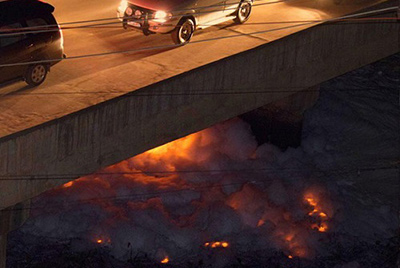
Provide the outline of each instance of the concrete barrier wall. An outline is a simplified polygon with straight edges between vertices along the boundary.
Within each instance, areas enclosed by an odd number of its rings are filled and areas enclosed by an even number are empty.
[[[138,154],[147,150],[275,101],[312,86],[395,53],[399,51],[399,23],[383,23],[345,23],[320,25],[276,41],[199,68],[153,85],[50,122],[0,139],[0,209],[21,202],[63,183]],[[44,180],[14,180],[22,176],[36,177]],[[398,1],[388,1],[378,7],[394,6]],[[395,12],[381,16],[396,16]]]

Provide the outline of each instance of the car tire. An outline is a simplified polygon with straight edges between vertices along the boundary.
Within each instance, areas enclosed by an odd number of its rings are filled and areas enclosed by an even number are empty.
[[[184,44],[189,42],[192,37],[195,30],[195,26],[194,21],[190,18],[186,18],[181,20],[181,21],[176,28],[172,31],[171,35],[172,39],[175,44]]]
[[[31,86],[37,86],[43,83],[46,78],[48,72],[48,68],[47,65],[43,64],[37,64],[29,66],[25,74],[24,78],[26,83]]]
[[[238,9],[236,12],[236,16],[234,20],[234,22],[238,24],[242,24],[248,20],[250,16],[252,8],[252,2],[249,0],[243,0],[239,5]]]

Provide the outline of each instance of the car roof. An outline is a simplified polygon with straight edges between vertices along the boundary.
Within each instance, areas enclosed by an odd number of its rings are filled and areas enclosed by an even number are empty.
[[[50,4],[35,0],[12,0],[2,1],[0,0],[0,25],[5,23],[15,21],[24,18],[39,16],[51,14],[54,10],[54,7]]]

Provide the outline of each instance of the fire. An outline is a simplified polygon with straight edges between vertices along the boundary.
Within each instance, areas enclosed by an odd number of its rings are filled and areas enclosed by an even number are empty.
[[[286,236],[285,239],[285,240],[289,242],[293,240],[294,236],[293,234],[290,234]]]
[[[312,197],[307,197],[305,198],[308,203],[312,206],[317,206],[317,204],[316,200]]]
[[[311,224],[311,229],[315,229],[319,231],[320,232],[325,232],[329,230],[327,222],[329,219],[328,213],[325,209],[330,209],[328,208],[324,208],[324,203],[321,198],[322,194],[320,194],[309,191],[305,195],[304,199],[306,202],[312,209],[313,210],[308,213],[309,216],[314,217],[314,219],[318,222],[316,223]]]
[[[105,244],[105,243],[109,244],[111,243],[111,239],[109,238],[105,238],[103,237],[99,238],[101,237],[94,239],[94,242],[98,244]]]
[[[238,214],[242,216],[242,220],[246,225],[254,227],[264,227],[267,222],[269,226],[276,226],[271,232],[269,236],[273,237],[274,241],[290,253],[290,255],[303,258],[312,256],[312,252],[308,248],[307,235],[302,224],[295,223],[292,218],[292,217],[284,208],[270,205],[268,195],[253,185],[246,184],[241,190],[231,195],[227,202],[227,204],[237,211]]]
[[[323,218],[327,217],[327,216],[324,212],[321,212],[320,211],[319,216]]]
[[[313,211],[309,212],[308,215],[311,216],[319,212],[318,211],[317,209],[313,209]]]
[[[328,229],[329,228],[325,225],[323,224],[322,223],[320,227],[319,225],[318,231],[322,232],[326,232]]]
[[[64,184],[62,187],[65,188],[71,187],[73,185],[73,181],[71,181],[69,182]]]
[[[311,228],[314,229],[318,230],[320,232],[326,232],[328,229],[328,227],[326,223],[323,222],[319,224],[312,224]]]
[[[174,157],[178,156],[179,157],[188,157],[188,153],[193,146],[194,144],[197,140],[199,135],[195,133],[182,138],[178,140],[173,141],[163,145],[147,151],[146,153],[152,155],[152,157],[157,157],[159,158],[164,157],[167,155],[173,155]]]
[[[262,219],[260,219],[257,224],[257,227],[259,227],[263,225],[264,225],[265,221]]]
[[[229,247],[229,243],[225,241],[217,241],[213,242],[207,242],[203,245],[206,247],[216,248],[219,247],[225,248]]]
[[[221,243],[219,242],[215,242],[211,244],[212,249],[213,248],[220,247],[221,245]]]
[[[159,189],[169,189],[173,188],[180,189],[188,188],[187,181],[180,179],[180,173],[176,173],[177,170],[184,172],[188,168],[195,166],[198,170],[198,163],[205,162],[213,155],[212,149],[216,139],[210,130],[206,129],[160,146],[145,152],[141,154],[104,169],[106,173],[124,173],[124,178],[134,182],[139,183],[144,185],[155,186]]]
[[[145,152],[135,157],[134,160],[135,164],[139,166],[153,166],[158,167],[162,162],[163,164],[160,171],[169,171],[171,172],[176,170],[176,166],[180,163],[191,162],[196,162],[198,157],[202,158],[202,154],[198,150],[199,146],[209,142],[209,136],[207,130],[205,130],[187,136],[177,140],[168,143]]]
[[[158,147],[109,167],[97,174],[85,177],[79,181],[64,183],[63,188],[70,187],[76,183],[70,191],[79,190],[78,194],[86,192],[78,187],[93,184],[98,187],[94,187],[96,196],[104,191],[104,196],[109,196],[108,192],[113,191],[117,192],[123,189],[123,194],[134,196],[138,194],[139,198],[132,198],[123,206],[119,207],[110,200],[92,201],[116,217],[104,223],[109,224],[116,224],[114,220],[132,221],[136,225],[142,224],[131,219],[131,213],[140,215],[142,211],[150,210],[153,212],[139,220],[152,222],[157,226],[160,218],[165,219],[168,224],[168,228],[175,225],[179,228],[189,226],[200,233],[196,237],[209,236],[197,225],[197,218],[203,215],[202,213],[217,200],[219,206],[226,215],[234,215],[235,223],[239,222],[257,233],[259,238],[272,242],[281,250],[286,253],[287,258],[312,258],[314,253],[308,236],[319,235],[309,227],[322,233],[329,231],[328,221],[332,218],[333,214],[329,207],[329,200],[323,200],[324,195],[313,189],[305,192],[296,190],[295,194],[288,198],[291,202],[271,196],[275,189],[266,182],[264,188],[244,177],[241,186],[225,189],[217,184],[236,182],[241,179],[241,174],[224,174],[223,180],[216,176],[208,180],[204,178],[201,172],[195,174],[175,171],[198,170],[202,167],[206,170],[221,169],[234,160],[227,161],[226,151],[231,149],[224,139],[217,136],[219,130],[202,131]],[[241,245],[232,241],[220,241],[217,236],[204,243],[204,247],[211,250],[215,249],[223,251],[233,245]],[[181,202],[189,205],[194,208],[193,214],[174,212],[174,207],[179,205],[183,198],[189,199]],[[106,245],[110,244],[107,234],[96,233],[91,243]],[[165,265],[171,261],[167,255],[175,256],[170,252],[163,251],[154,257],[155,261]],[[290,195],[292,189],[279,179],[274,180],[282,191],[281,196]],[[143,193],[155,193],[166,188],[169,194],[159,194],[139,195]],[[210,186],[209,190],[196,192],[196,187]],[[184,192],[180,197],[180,190],[192,190],[186,197]],[[293,204],[297,205],[300,209],[290,210]],[[251,158],[257,160],[258,155],[253,152]],[[240,150],[232,150],[228,156],[235,154]],[[113,244],[118,244],[118,238],[113,238]],[[113,184],[118,185],[118,189],[113,189]],[[298,210],[304,215],[297,216]],[[231,239],[228,233],[225,239]],[[240,216],[240,221],[235,220]],[[195,245],[199,245],[197,239]]]

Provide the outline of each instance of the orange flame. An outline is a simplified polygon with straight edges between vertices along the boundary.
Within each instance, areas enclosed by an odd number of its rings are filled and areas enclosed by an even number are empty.
[[[207,242],[203,245],[206,247],[209,247],[214,248],[221,247],[225,248],[229,247],[229,243],[225,241],[216,241],[214,242]]]
[[[307,197],[305,198],[306,200],[310,205],[315,207],[316,205],[317,207],[317,203],[316,200],[312,197]]]
[[[318,227],[318,231],[321,232],[326,232],[328,229],[328,225],[327,227],[326,223],[321,223]]]
[[[316,194],[310,192],[305,195],[305,201],[312,207],[312,211],[307,214],[316,218],[318,218],[317,219],[319,223],[313,223],[311,226],[312,229],[316,229],[320,232],[325,232],[328,230],[328,226],[326,222],[329,218],[327,213],[323,211],[324,209],[320,199]]]
[[[99,237],[101,236],[98,237],[94,239],[94,241],[95,243],[100,244],[105,244],[105,243],[109,244],[111,243],[111,239],[104,236]]]
[[[168,256],[166,257],[162,260],[161,259],[161,263],[165,264],[169,262],[169,260]]]
[[[196,150],[200,143],[201,144],[203,140],[207,138],[206,131],[202,131],[195,133],[163,145],[147,151],[133,158],[136,164],[148,166],[150,165],[157,166],[161,163],[163,163],[162,171],[175,171],[177,162],[196,160]]]
[[[222,246],[221,245],[221,243],[219,242],[216,242],[212,243],[211,247],[214,248]]]
[[[285,240],[289,242],[293,240],[294,236],[294,234],[290,234],[286,236],[285,239]]]
[[[213,142],[214,137],[209,130],[203,130],[147,151],[141,154],[114,165],[107,168],[107,172],[123,172],[128,171],[128,173],[134,169],[134,171],[140,171],[147,170],[146,174],[124,174],[124,178],[143,184],[157,185],[159,189],[175,187],[183,190],[188,185],[186,181],[180,179],[179,174],[175,173],[176,170],[184,170],[184,167],[208,160],[212,155],[212,150],[207,149]]]
[[[73,185],[73,181],[69,181],[71,182],[66,183],[63,185],[62,186],[63,188],[67,188],[72,186]]]
[[[263,225],[264,225],[265,221],[262,219],[260,219],[257,224],[257,227],[259,227]]]

